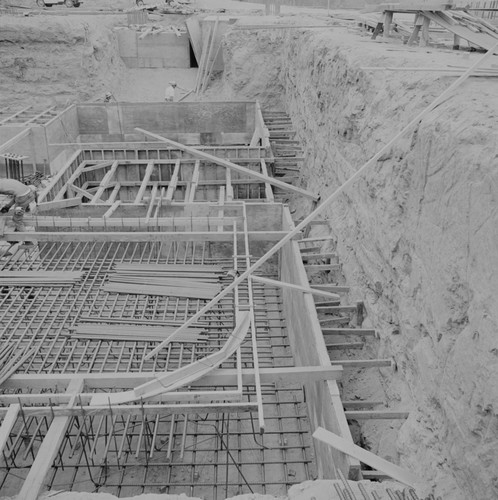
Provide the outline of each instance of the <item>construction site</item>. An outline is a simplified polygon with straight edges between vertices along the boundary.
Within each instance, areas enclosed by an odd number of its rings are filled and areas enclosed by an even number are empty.
[[[263,0],[259,3],[233,0],[100,0],[70,1],[0,0],[0,500],[117,500],[187,500],[490,500],[498,498],[498,250],[498,1],[460,1]],[[25,207],[5,186],[16,182],[37,199]]]

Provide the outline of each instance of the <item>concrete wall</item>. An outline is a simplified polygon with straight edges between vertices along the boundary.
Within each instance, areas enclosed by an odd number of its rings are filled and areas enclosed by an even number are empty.
[[[118,30],[118,40],[120,55],[127,67],[134,68],[190,68],[189,36],[185,33],[179,36],[173,33],[163,33],[155,35],[149,35],[142,39],[139,39],[139,34],[135,30],[127,29]]]
[[[97,103],[77,105],[77,118],[80,142],[98,142],[143,140],[143,136],[133,129],[139,127],[154,133],[162,134],[171,139],[190,144],[244,144],[250,142],[255,126],[255,102],[233,102],[227,103],[219,102],[193,103],[123,103],[101,104]]]
[[[57,144],[74,143],[78,136],[79,132],[78,127],[77,110],[74,105],[68,108],[45,125],[45,133],[48,151],[48,156],[50,163],[50,169],[51,173],[55,173],[64,165],[72,151],[68,150],[67,146],[57,146]],[[53,144],[56,146],[51,146]]]

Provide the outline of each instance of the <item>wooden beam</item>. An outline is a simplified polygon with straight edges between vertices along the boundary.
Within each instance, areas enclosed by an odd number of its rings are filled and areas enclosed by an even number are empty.
[[[148,183],[154,169],[155,164],[154,160],[150,160],[146,168],[146,170],[139,190],[135,198],[134,203],[135,204],[136,204],[140,203],[142,199],[147,188]]]
[[[109,241],[120,242],[135,241],[139,242],[158,241],[232,241],[233,237],[233,232],[202,231],[186,232],[161,232],[157,231],[139,232],[78,232],[74,231],[66,232],[17,232],[10,229],[5,231],[0,240],[13,241],[38,241],[42,242],[53,241],[59,241],[74,242],[83,241],[100,242]],[[250,241],[265,241],[270,242],[279,241],[288,234],[286,231],[251,231],[248,233]]]
[[[115,202],[114,202],[108,210],[104,213],[102,217],[104,220],[110,218],[114,212],[118,209],[121,204],[121,201],[119,200]]]
[[[64,199],[64,195],[68,192],[68,187],[73,184],[83,171],[87,163],[86,161],[83,161],[74,171],[62,187],[53,198],[54,201]],[[57,175],[52,184],[54,186],[59,179]],[[69,194],[73,197],[71,191]]]
[[[346,286],[342,286],[333,284],[322,284],[320,285],[309,285],[314,289],[326,291],[338,293],[347,293],[350,291],[350,287]]]
[[[339,360],[331,359],[331,363],[334,365],[340,365],[344,368],[362,368],[385,367],[392,367],[394,362],[390,359],[363,359],[365,360],[357,359]]]
[[[102,180],[100,185],[95,195],[89,204],[92,205],[96,204],[100,199],[102,195],[107,188],[109,184],[114,176],[121,161],[117,160],[114,161],[110,170],[106,174]]]
[[[86,190],[79,187],[71,183],[67,183],[68,188],[84,197],[88,198],[90,201],[91,205],[95,198],[95,196],[91,194]]]
[[[272,189],[270,184],[269,183],[265,183],[265,191],[266,199],[270,202],[274,202],[274,197]],[[260,161],[261,163],[261,167],[263,175],[268,176],[268,172],[265,159],[262,158]]]
[[[7,389],[22,389],[28,387],[39,389],[50,389],[56,391],[74,379],[83,379],[88,390],[109,388],[120,389],[133,387],[154,379],[163,372],[122,372],[118,373],[78,373],[56,374],[18,374],[11,376],[2,386]],[[303,384],[323,380],[336,380],[341,378],[343,371],[339,366],[304,366],[300,367],[292,367],[258,368],[262,384],[282,384],[283,386],[291,384]],[[195,383],[196,387],[231,386],[236,384],[237,369],[216,369]],[[255,376],[253,368],[242,368],[243,385],[253,385]],[[31,394],[12,394],[12,398],[21,397],[22,402],[29,402]],[[43,394],[48,400],[54,393]],[[1,411],[8,411],[5,407]],[[89,397],[93,396],[92,392]]]
[[[19,495],[23,500],[36,500],[38,497],[49,470],[58,452],[65,435],[66,430],[71,420],[69,416],[55,416],[46,435],[41,444],[35,459],[24,482]],[[67,407],[69,410],[73,408],[76,400],[76,395],[83,389],[83,380],[74,379],[70,383],[66,392],[72,395]]]
[[[304,293],[309,293],[314,295],[326,297],[331,299],[340,301],[340,296],[330,293],[289,283],[284,282],[266,278],[258,276],[252,275],[251,280],[262,283],[279,288],[283,288],[300,291]]]
[[[275,179],[236,164],[228,160],[217,157],[200,150],[171,140],[157,134],[152,133],[140,128],[135,128],[135,130],[146,135],[165,142],[165,143],[187,152],[198,158],[206,160],[246,175],[288,191],[305,196],[315,201],[319,198],[310,192]]]
[[[52,201],[39,203],[36,208],[38,214],[39,213],[50,210],[66,208],[77,206],[81,205],[82,201],[82,197],[74,197],[72,198],[68,198],[60,200],[56,200]]]
[[[174,170],[170,181],[166,192],[165,199],[170,202],[172,201],[175,193],[178,181],[180,168],[181,162],[180,164],[180,159],[177,159],[175,165]]]
[[[348,328],[322,328],[322,333],[325,335],[339,335],[350,334],[366,336],[376,336],[376,331],[373,329]]]
[[[387,410],[352,410],[350,411],[345,411],[346,418],[351,419],[362,420],[369,419],[407,419],[410,413],[408,412],[393,411]]]
[[[416,489],[418,485],[422,484],[421,479],[409,471],[389,462],[374,454],[335,434],[320,427],[312,434],[314,438],[333,447],[380,471],[384,472],[394,479]]]
[[[8,408],[7,412],[4,417],[0,429],[0,456],[4,451],[4,449],[9,439],[10,433],[16,422],[18,415],[20,411],[20,404],[16,403],[12,403]]]
[[[196,160],[195,164],[190,187],[190,192],[188,200],[189,201],[185,200],[189,203],[194,203],[196,189],[199,181],[200,169],[200,160]]]
[[[234,193],[232,184],[231,179],[231,170],[227,168],[226,171],[226,198],[227,202],[232,202],[234,198]]]

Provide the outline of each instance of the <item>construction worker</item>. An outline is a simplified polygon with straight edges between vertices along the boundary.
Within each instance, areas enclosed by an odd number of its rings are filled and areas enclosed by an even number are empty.
[[[28,186],[14,179],[10,179],[0,178],[0,194],[11,196],[11,200],[0,209],[1,214],[9,212],[10,208],[15,205],[13,215],[13,221],[16,231],[23,232],[25,228],[23,217],[25,212],[31,203],[36,202],[36,188],[33,186]]]
[[[170,81],[165,91],[165,101],[170,102],[176,101],[176,90],[177,88],[186,92],[187,90],[179,86],[178,85],[175,81]]]

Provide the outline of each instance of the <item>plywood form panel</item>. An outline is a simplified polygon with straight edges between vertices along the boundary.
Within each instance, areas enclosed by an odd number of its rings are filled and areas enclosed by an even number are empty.
[[[287,319],[289,338],[296,360],[296,364],[300,366],[329,366],[330,362],[311,294],[285,289],[282,292],[283,296],[284,313]],[[319,382],[306,385],[306,389],[308,405],[312,427],[324,427],[348,439],[352,439],[344,414],[339,395],[337,384],[333,382]],[[346,476],[354,476],[359,468],[359,463],[339,452],[331,450],[321,443],[315,443],[316,455],[320,477],[331,478],[335,477],[335,469],[339,468]],[[286,282],[303,286],[310,286],[302,263],[298,242],[290,241],[281,249],[281,280]],[[286,219],[291,218],[287,211]]]

